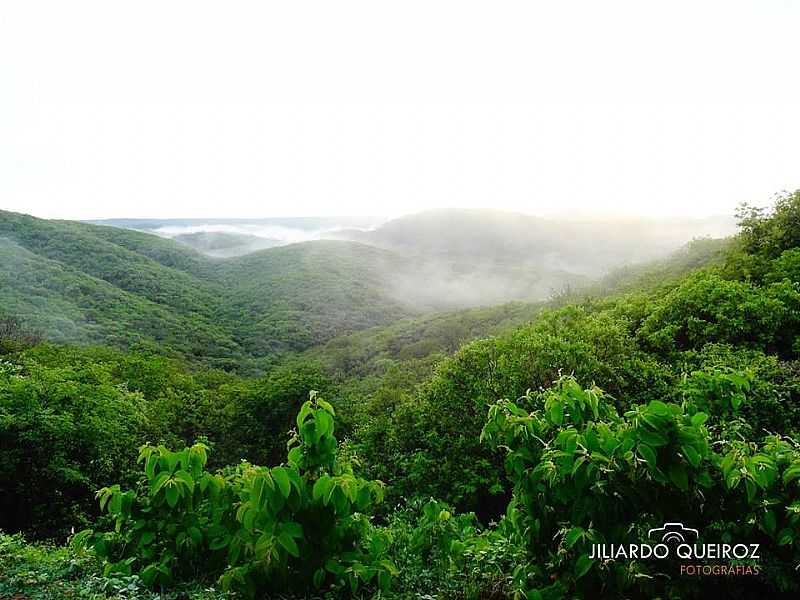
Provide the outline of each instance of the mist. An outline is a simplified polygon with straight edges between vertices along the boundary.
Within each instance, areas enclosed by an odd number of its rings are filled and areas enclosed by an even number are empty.
[[[582,289],[616,269],[664,258],[697,238],[730,236],[736,228],[733,216],[661,219],[600,217],[546,218],[505,211],[481,209],[438,209],[389,220],[372,217],[276,218],[268,219],[110,220],[101,223],[132,228],[169,238],[218,260],[252,256],[282,246],[330,239],[376,247],[391,253],[392,260],[376,266],[386,296],[415,313],[489,306],[514,301],[541,301],[568,290]]]

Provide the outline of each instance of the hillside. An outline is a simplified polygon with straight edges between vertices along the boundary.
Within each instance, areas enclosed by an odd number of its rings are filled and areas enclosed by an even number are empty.
[[[217,263],[216,279],[224,288],[225,302],[219,317],[228,324],[249,354],[263,356],[286,349],[299,350],[321,343],[335,336],[416,314],[411,305],[386,293],[389,274],[406,267],[405,261],[392,253],[357,243],[338,241],[315,241],[279,247]]]
[[[611,219],[582,221],[539,217],[495,210],[457,209],[441,209],[411,215],[392,220],[375,229],[366,231],[350,230],[339,232],[340,236],[411,254],[454,259],[469,259],[497,263],[535,264],[548,270],[561,270],[585,276],[597,276],[610,268],[625,264],[641,263],[665,256],[693,238],[706,236],[719,237],[733,234],[735,230],[733,219],[726,217],[706,219]]]
[[[226,259],[212,258],[180,242],[187,237],[208,253],[236,251],[243,244],[266,243],[262,237],[206,232],[179,235],[176,240],[124,228],[65,221],[51,221],[0,211],[0,249],[5,263],[0,312],[17,317],[50,339],[65,342],[102,343],[124,348],[141,345],[219,366],[257,372],[276,362],[287,352],[298,352],[365,329],[384,326],[384,343],[364,333],[363,342],[339,340],[347,352],[338,352],[342,363],[353,362],[352,348],[367,343],[373,349],[403,346],[403,357],[426,357],[438,351],[451,352],[463,341],[499,332],[499,323],[518,324],[539,309],[526,303],[576,293],[582,289],[608,294],[576,271],[591,271],[598,256],[584,255],[582,265],[563,267],[568,257],[579,250],[564,237],[564,229],[546,227],[543,221],[506,215],[447,211],[394,220],[372,231],[358,234],[370,243],[324,240],[285,245]],[[321,226],[325,220],[302,220],[302,227]],[[471,307],[484,307],[470,312],[451,312]],[[528,301],[517,305],[504,306],[514,299]],[[443,311],[417,321],[412,318]],[[684,267],[671,267],[680,275]],[[135,220],[130,226],[148,225]],[[197,227],[190,221],[180,227]]]
[[[70,222],[48,221],[0,211],[0,250],[3,267],[0,271],[0,309],[5,314],[17,317],[52,340],[103,343],[124,347],[144,345],[220,364],[240,356],[238,345],[224,328],[215,323],[214,317],[220,307],[221,287],[202,276],[209,267],[201,256],[180,246],[146,234]]]
[[[337,232],[337,236],[384,248],[414,259],[417,266],[412,273],[400,274],[392,281],[396,295],[412,298],[422,307],[438,310],[494,305],[514,301],[540,301],[567,290],[585,287],[594,280],[624,265],[635,265],[666,257],[694,237],[729,235],[735,230],[731,219],[677,220],[624,219],[586,222],[539,218],[527,215],[491,210],[446,209],[426,212],[395,219],[369,231],[351,230]]]
[[[139,344],[228,368],[260,369],[283,352],[303,349],[339,335],[415,314],[416,310],[387,293],[386,275],[402,269],[401,260],[389,252],[350,242],[319,242],[290,245],[227,260],[213,260],[175,241],[138,231],[66,221],[48,221],[14,213],[0,212],[0,250],[3,260],[0,312],[18,318],[50,339],[66,342],[102,343],[124,348]]]

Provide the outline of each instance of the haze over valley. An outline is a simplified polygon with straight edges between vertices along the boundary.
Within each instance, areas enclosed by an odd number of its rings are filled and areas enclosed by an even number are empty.
[[[546,218],[489,209],[437,209],[393,219],[374,217],[317,217],[246,219],[109,219],[92,223],[135,229],[177,241],[213,258],[230,258],[291,244],[324,240],[352,241],[386,250],[404,259],[384,274],[385,293],[414,310],[438,310],[491,305],[504,302],[541,300],[566,288],[580,287],[618,267],[638,264],[666,256],[696,237],[726,237],[736,230],[733,216],[661,219],[633,218],[600,218],[576,220]]]
[[[358,331],[432,313],[503,305],[510,302],[537,303],[558,295],[586,289],[613,270],[667,257],[694,238],[724,235],[732,231],[732,218],[693,219],[653,222],[646,220],[580,222],[558,221],[499,211],[454,209],[425,212],[379,223],[375,218],[314,218],[243,220],[113,220],[101,224],[40,219],[16,213],[0,212],[0,299],[3,309],[46,337],[60,342],[107,343],[121,347],[162,345],[177,353],[225,367],[268,364],[286,353],[301,351]]]

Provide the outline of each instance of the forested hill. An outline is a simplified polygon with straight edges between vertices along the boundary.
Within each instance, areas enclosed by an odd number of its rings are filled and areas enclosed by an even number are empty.
[[[298,244],[218,262],[172,240],[131,230],[66,221],[51,221],[0,211],[0,313],[21,319],[26,325],[52,340],[110,344],[119,347],[145,347],[229,367],[271,356],[282,351],[301,349],[339,335],[416,313],[388,294],[382,276],[396,269],[396,259],[387,252],[353,242],[335,241]]]
[[[521,322],[507,315],[534,314],[536,305],[508,312],[508,301],[540,302],[559,290],[583,288],[593,280],[585,273],[601,273],[600,264],[623,264],[631,255],[632,239],[613,243],[610,230],[588,240],[578,225],[555,227],[540,220],[493,212],[448,211],[395,220],[371,232],[360,232],[361,241],[321,240],[278,246],[223,260],[199,252],[178,240],[123,228],[66,221],[51,221],[0,211],[0,315],[13,316],[51,340],[112,345],[121,348],[140,347],[228,369],[257,373],[289,352],[298,352],[362,330],[436,312],[480,306],[491,322]],[[192,244],[249,244],[254,248],[266,239],[232,235],[204,237],[192,237]],[[462,334],[447,334],[457,341],[497,332],[481,317]],[[470,322],[472,312],[405,326],[425,332],[431,323]],[[658,243],[640,247],[641,253],[654,252]],[[600,250],[592,252],[585,246],[596,242]],[[419,353],[427,343],[419,340]],[[449,342],[443,350],[455,349]]]
[[[191,356],[223,357],[238,352],[238,344],[225,329],[213,321],[219,309],[222,288],[212,281],[211,265],[199,254],[167,240],[135,232],[64,221],[48,221],[3,211],[0,215],[0,251],[3,267],[0,271],[0,311],[17,318],[52,340],[103,343],[123,347],[140,344]]]

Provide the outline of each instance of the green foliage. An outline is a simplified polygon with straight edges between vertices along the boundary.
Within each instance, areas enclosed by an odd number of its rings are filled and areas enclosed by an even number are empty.
[[[800,189],[792,193],[785,193],[777,196],[771,209],[767,210],[747,205],[741,206],[738,212],[740,230],[739,241],[742,250],[752,256],[769,258],[773,259],[778,257],[786,250],[800,246],[800,221],[797,216],[800,212]]]
[[[137,572],[146,584],[152,585],[219,575],[223,589],[236,589],[252,597],[258,590],[289,591],[345,587],[354,594],[365,585],[387,590],[396,568],[385,556],[392,536],[371,526],[366,515],[383,499],[383,484],[355,477],[348,465],[337,462],[333,407],[312,392],[310,400],[303,404],[296,418],[296,433],[289,442],[287,464],[271,468],[243,464],[215,474],[206,470],[207,447],[200,443],[176,453],[162,447],[144,446],[140,453],[146,479],[136,490],[123,491],[118,484],[98,491],[99,504],[114,520],[114,531],[89,537],[89,531],[82,534],[98,553],[108,559],[104,574]]]
[[[319,241],[275,248],[217,263],[216,279],[225,287],[225,302],[218,313],[249,354],[261,357],[289,351],[299,351],[325,342],[334,337],[406,317],[415,312],[388,294],[386,275],[399,267],[401,258],[388,252],[360,244],[334,241]]]
[[[0,527],[7,530],[29,529],[40,535],[62,534],[72,526],[85,526],[87,517],[92,514],[91,497],[93,490],[114,480],[127,477],[131,472],[130,448],[142,442],[149,429],[146,407],[141,395],[117,386],[106,369],[80,365],[46,367],[34,361],[11,362],[0,360],[0,455]]]
[[[202,256],[179,243],[152,235],[118,228],[63,221],[48,221],[0,210],[0,261],[6,268],[0,271],[0,304],[6,313],[26,320],[50,340],[62,342],[102,343],[120,348],[141,347],[223,368],[258,372],[285,352],[303,350],[333,337],[405,317],[415,313],[387,293],[385,275],[398,267],[399,256],[360,244],[333,241],[298,244],[222,261]]]
[[[546,598],[559,598],[576,593],[587,598],[595,589],[615,598],[635,590],[645,595],[664,593],[663,584],[654,579],[654,567],[643,561],[593,561],[588,557],[591,543],[621,544],[640,541],[644,532],[667,521],[704,522],[742,539],[759,539],[767,561],[775,560],[781,567],[772,574],[774,586],[796,589],[797,583],[788,578],[800,556],[800,517],[795,509],[800,505],[800,447],[790,440],[770,435],[758,443],[744,443],[727,434],[726,420],[735,416],[748,386],[748,377],[738,373],[718,374],[713,385],[704,379],[688,387],[688,398],[680,404],[656,401],[632,406],[622,415],[615,409],[614,402],[598,388],[582,389],[573,378],[562,378],[551,390],[526,398],[533,408],[530,412],[510,401],[501,401],[491,406],[482,437],[495,447],[506,448],[506,467],[515,489],[506,517],[528,548],[529,560],[525,581],[517,580],[530,597],[532,590]],[[667,586],[673,593],[686,583],[678,581]]]
[[[167,592],[154,592],[148,589],[139,577],[117,575],[103,576],[100,562],[94,554],[75,544],[57,547],[47,544],[29,542],[21,535],[7,535],[0,532],[0,598],[29,598],[33,600],[63,600],[70,597],[79,600],[222,600],[232,596],[196,583],[175,587]]]
[[[499,598],[511,593],[512,573],[518,561],[525,559],[524,550],[510,542],[501,529],[492,528],[482,529],[473,513],[459,514],[450,506],[440,501],[418,499],[392,513],[388,527],[392,533],[393,541],[390,551],[393,561],[397,564],[399,572],[392,594],[400,598],[421,598],[436,590],[438,598],[476,600],[480,598]]]
[[[595,284],[591,285],[582,293],[599,296],[621,296],[622,294],[673,286],[689,274],[722,263],[730,253],[731,239],[697,238],[665,259],[634,266],[628,265],[614,270]]]
[[[785,251],[771,263],[769,270],[765,275],[765,281],[768,283],[776,283],[787,280],[794,283],[800,282],[800,248],[793,248]]]
[[[486,406],[506,394],[512,397],[523,396],[527,390],[545,388],[563,372],[594,380],[613,391],[657,396],[667,390],[674,375],[639,350],[627,330],[627,323],[606,312],[596,312],[590,307],[568,307],[542,314],[534,323],[496,339],[479,341],[465,346],[450,359],[444,360],[417,396],[407,396],[396,404],[376,406],[375,414],[355,432],[360,454],[369,458],[370,473],[389,482],[391,494],[409,498],[416,494],[444,499],[464,509],[476,511],[481,518],[491,518],[503,512],[506,500],[500,458],[479,443],[479,434],[484,424]]]
[[[697,349],[710,342],[721,342],[747,346],[787,356],[792,354],[792,344],[800,324],[800,291],[791,283],[787,281],[760,288],[744,282],[728,281],[714,274],[699,274],[690,277],[653,306],[652,313],[642,324],[639,335],[646,345],[661,352],[678,350]]]
[[[238,381],[221,389],[215,397],[215,402],[226,407],[217,436],[217,449],[221,455],[220,464],[232,464],[244,459],[256,464],[275,464],[281,461],[294,424],[294,418],[308,396],[308,390],[329,387],[329,382],[318,367],[312,363],[298,363],[275,368],[262,378],[254,381]]]

